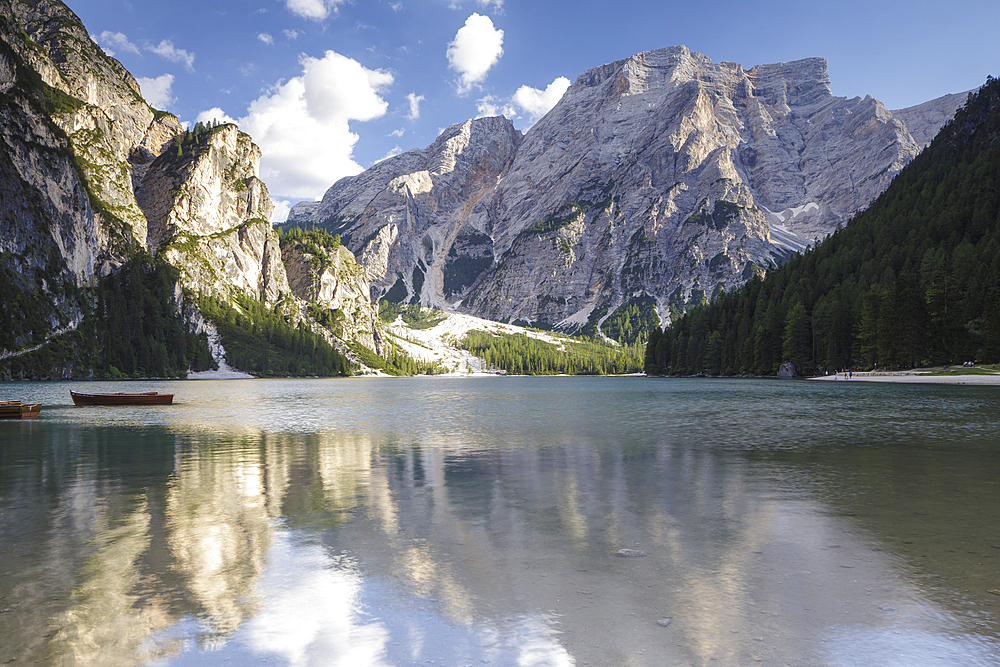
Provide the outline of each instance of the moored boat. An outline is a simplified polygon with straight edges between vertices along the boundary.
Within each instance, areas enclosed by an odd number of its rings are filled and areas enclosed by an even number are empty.
[[[41,408],[41,404],[24,404],[19,401],[0,401],[0,419],[30,419],[37,418]]]
[[[75,405],[155,405],[172,404],[173,394],[161,394],[153,392],[128,393],[124,392],[108,393],[80,393],[71,391],[71,396]]]

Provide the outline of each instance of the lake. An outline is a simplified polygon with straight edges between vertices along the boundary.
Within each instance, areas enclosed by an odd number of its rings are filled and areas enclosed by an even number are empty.
[[[0,664],[79,665],[830,665],[1000,665],[1000,387],[622,377],[450,378],[0,383],[0,398],[44,403],[39,421],[0,421]],[[175,405],[149,407],[75,407],[69,389],[175,392]]]

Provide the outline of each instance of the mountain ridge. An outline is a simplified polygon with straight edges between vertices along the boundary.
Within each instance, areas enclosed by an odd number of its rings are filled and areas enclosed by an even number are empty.
[[[432,214],[423,214],[435,178],[386,203],[377,193],[389,193],[395,179],[416,179],[429,155],[460,124],[487,132],[483,118],[452,126],[430,147],[385,160],[360,175],[339,180],[319,202],[294,206],[286,225],[319,226],[340,235],[359,256],[376,255],[384,260],[369,274],[375,298],[418,302],[496,320],[575,330],[600,322],[642,295],[653,295],[661,321],[667,322],[683,311],[770,268],[836,229],[883,190],[896,172],[919,152],[919,146],[900,121],[875,98],[834,98],[822,57],[744,68],[736,63],[713,63],[708,57],[679,46],[645,52],[583,72],[554,107],[518,140],[508,142],[501,170],[497,161],[478,172],[493,184],[464,199],[453,183],[450,197],[435,196]],[[914,113],[925,133],[936,121],[932,113]],[[446,276],[464,271],[444,289],[440,280],[425,281],[424,276]],[[489,120],[490,126],[510,135],[509,121]],[[938,102],[939,109],[958,102],[958,95]]]

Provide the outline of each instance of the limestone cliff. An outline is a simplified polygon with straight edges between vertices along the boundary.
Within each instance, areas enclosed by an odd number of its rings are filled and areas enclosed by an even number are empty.
[[[400,301],[412,299],[438,306],[466,290],[479,273],[494,263],[493,242],[481,226],[486,218],[473,212],[494,190],[501,175],[509,165],[522,136],[505,117],[478,118],[451,126],[428,148],[409,152],[384,160],[356,177],[342,179],[328,190],[321,202],[298,204],[288,222],[293,225],[318,226],[342,237],[344,242],[358,257],[375,292],[374,296],[390,292]]]
[[[222,297],[249,296],[271,306],[290,293],[277,238],[269,221],[273,206],[264,184],[258,177],[260,149],[233,124],[187,135],[173,144],[177,150],[167,150],[148,165],[137,192],[137,199],[148,220],[148,245],[150,250],[181,270],[181,285],[193,291]]]
[[[339,339],[355,341],[376,352],[381,352],[381,338],[379,334],[378,308],[370,298],[371,288],[364,271],[350,251],[339,243],[331,247],[320,246],[299,241],[282,241],[282,256],[292,294],[304,303],[315,304],[318,310],[316,319],[330,328]]]
[[[318,225],[340,234],[366,267],[376,295],[398,301],[412,299],[501,321],[523,321],[569,329],[600,322],[620,306],[654,296],[662,319],[741,283],[830,232],[870,202],[921,148],[902,122],[873,97],[848,99],[832,96],[823,58],[745,68],[735,63],[716,63],[681,46],[642,53],[583,73],[554,108],[522,137],[503,118],[481,119],[449,127],[432,146],[384,161],[359,176],[339,180],[319,202],[295,206],[288,223]],[[938,121],[924,113],[926,132]]]
[[[19,365],[21,377],[26,371],[71,375],[87,365],[73,362],[77,328],[95,330],[87,324],[101,306],[97,284],[127,263],[169,267],[175,298],[187,293],[211,295],[231,304],[248,298],[274,313],[277,305],[292,328],[303,322],[332,342],[332,335],[310,319],[308,303],[295,298],[288,283],[278,238],[269,221],[273,206],[258,172],[260,150],[233,125],[186,132],[172,115],[150,109],[132,75],[95,45],[79,19],[62,3],[55,0],[0,0],[0,317],[0,361],[31,355],[60,336],[62,367],[41,371],[46,362]],[[371,311],[368,285],[349,293],[342,290],[334,307],[352,315]],[[196,334],[207,326],[194,303],[168,298]],[[358,317],[347,332],[374,346],[371,318]],[[121,354],[135,358],[127,348]]]
[[[0,271],[3,275],[5,325],[0,333],[0,355],[43,342],[56,333],[70,331],[80,323],[85,307],[78,289],[115,270],[146,243],[146,221],[134,198],[131,156],[140,150],[156,155],[162,148],[160,140],[182,130],[174,117],[156,113],[140,98],[138,84],[116,61],[106,56],[90,39],[79,19],[60,2],[0,0],[0,231]]]
[[[892,111],[893,116],[904,123],[918,145],[922,148],[927,146],[940,130],[954,115],[956,110],[965,103],[973,91],[968,91],[961,93],[949,94],[912,107]]]

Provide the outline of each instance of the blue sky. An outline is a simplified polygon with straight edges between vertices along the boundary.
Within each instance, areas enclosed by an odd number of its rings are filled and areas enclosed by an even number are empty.
[[[826,57],[834,95],[850,97],[872,94],[893,110],[980,86],[988,75],[1000,76],[1000,52],[995,31],[1000,12],[996,0],[953,0],[949,3],[844,0],[835,4],[777,1],[768,3],[675,1],[405,0],[177,0],[168,3],[137,0],[68,0],[95,40],[137,77],[148,100],[187,123],[211,117],[238,121],[262,148],[261,175],[277,203],[276,218],[280,219],[291,202],[318,197],[340,177],[354,173],[389,155],[429,145],[447,125],[482,115],[505,113],[523,132],[552,105],[569,83],[585,70],[647,50],[681,44],[716,61],[733,61],[749,67],[816,56]]]

